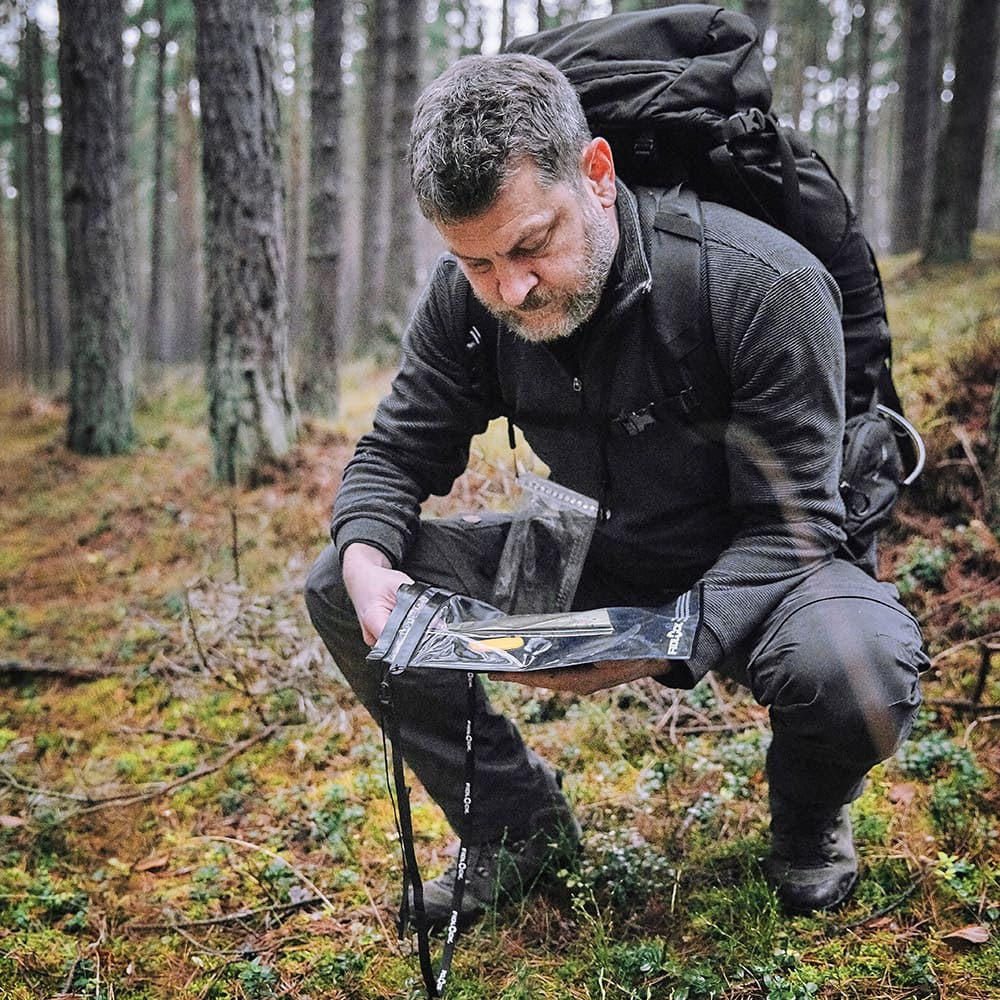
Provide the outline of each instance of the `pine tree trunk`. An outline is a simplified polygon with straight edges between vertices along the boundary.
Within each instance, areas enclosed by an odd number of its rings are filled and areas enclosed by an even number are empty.
[[[146,355],[153,361],[164,362],[170,359],[171,352],[163,315],[164,253],[165,171],[166,115],[165,75],[167,38],[165,20],[165,0],[157,0],[155,16],[160,28],[157,40],[157,52],[155,90],[154,160],[153,169],[152,213],[150,229],[150,268],[146,344]]]
[[[28,113],[26,146],[28,161],[26,192],[31,234],[31,263],[30,277],[34,307],[34,339],[36,346],[33,373],[36,384],[53,387],[54,374],[65,362],[64,344],[55,303],[53,273],[53,246],[51,226],[51,189],[48,136],[45,126],[43,68],[43,54],[40,29],[35,21],[29,18],[25,25],[24,65],[26,81],[25,94]]]
[[[308,188],[307,136],[309,99],[307,88],[309,68],[302,28],[295,14],[297,1],[285,0],[283,19],[292,25],[288,41],[295,55],[294,91],[282,110],[287,110],[286,143],[287,238],[288,256],[289,342],[293,354],[303,326],[305,311],[307,243]]]
[[[956,75],[947,123],[937,149],[930,219],[925,244],[925,259],[937,263],[971,259],[972,237],[976,225],[997,53],[1000,6],[996,1],[962,0],[959,16],[955,54]]]
[[[856,141],[854,183],[854,207],[860,223],[864,226],[867,213],[867,187],[869,164],[869,116],[868,105],[871,88],[872,41],[874,22],[874,11],[873,4],[870,0],[865,5],[858,24],[858,116],[856,130]]]
[[[7,294],[0,298],[0,374],[0,380],[6,380],[16,370],[15,295]],[[0,202],[0,287],[17,290],[11,269],[9,255],[9,244],[5,206]]]
[[[334,417],[338,410],[340,350],[343,334],[339,307],[343,234],[343,161],[342,148],[344,92],[341,64],[344,36],[344,0],[314,0],[311,102],[308,280],[308,304],[306,332],[299,351],[298,387],[301,404],[306,413]]]
[[[121,5],[97,0],[60,0],[59,72],[62,100],[62,133],[63,205],[65,226],[70,326],[71,330],[68,447],[83,454],[113,454],[127,450],[133,443],[133,363],[126,264],[127,138],[122,126],[124,80],[121,47],[123,12]]]
[[[199,168],[200,141],[191,106],[192,95],[186,83],[178,94],[176,118],[176,141],[174,145],[174,165],[176,180],[176,247],[173,286],[175,360],[192,361],[203,359],[202,308],[204,300],[203,242],[201,226]],[[193,67],[187,65],[188,59],[182,58],[178,66],[178,78],[188,82],[193,74]]]
[[[395,335],[401,337],[405,321],[412,306],[416,281],[415,236],[417,217],[415,200],[412,193],[407,156],[412,115],[420,89],[421,37],[422,12],[419,6],[403,3],[398,10],[394,61],[395,65],[391,149],[391,197],[392,211],[389,242],[392,264],[391,280],[387,281],[385,313]]]
[[[989,524],[994,533],[1000,537],[1000,374],[996,379],[988,425],[991,456],[987,485],[988,493],[986,500]]]
[[[16,370],[23,381],[27,381],[31,367],[31,359],[34,326],[30,282],[31,237],[27,204],[26,153],[23,149],[14,148],[12,168],[14,186],[18,193],[15,203],[15,224],[16,240],[15,263],[18,310],[16,316]]]
[[[356,347],[363,353],[371,350],[383,333],[380,327],[384,315],[386,267],[391,208],[389,195],[390,189],[389,143],[392,100],[392,40],[390,28],[394,21],[395,0],[369,0],[368,48],[365,53],[364,171],[362,197],[363,232],[362,237],[360,295],[356,312],[358,323]]]
[[[276,94],[274,89],[271,10],[266,0],[196,0],[196,51],[202,113],[206,224],[206,260],[209,331],[208,382],[215,479],[235,485],[255,485],[263,479],[268,466],[286,455],[297,437],[297,415],[287,361],[288,311],[285,238]]]
[[[845,179],[848,159],[847,95],[853,70],[852,40],[854,33],[849,30],[853,18],[852,9],[849,4],[845,17],[848,23],[841,39],[841,51],[837,62],[834,107],[835,130],[833,159],[834,175]]]
[[[931,118],[931,105],[934,94],[932,62],[932,0],[904,0],[903,6],[905,46],[903,82],[903,100],[899,164],[894,202],[892,244],[895,253],[911,251],[920,245],[927,201],[928,155]]]
[[[948,106],[942,98],[944,71],[949,60],[956,32],[956,14],[958,7],[954,0],[932,0],[932,54],[930,143],[928,166],[928,189],[926,196],[925,214],[929,215],[932,193],[935,153],[943,132]]]

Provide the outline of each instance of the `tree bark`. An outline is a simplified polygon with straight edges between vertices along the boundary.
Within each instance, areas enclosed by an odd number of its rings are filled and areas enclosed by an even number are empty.
[[[926,261],[938,263],[971,259],[972,235],[976,224],[997,52],[1000,5],[994,0],[961,0],[955,54],[955,83],[946,126],[937,149],[930,216],[924,248]]]
[[[835,135],[834,150],[834,172],[836,176],[846,178],[848,156],[847,95],[853,70],[853,55],[851,41],[854,33],[849,29],[853,18],[850,7],[845,17],[848,25],[841,39],[841,49],[836,72],[836,88],[834,104]]]
[[[176,184],[176,245],[173,287],[175,360],[194,361],[204,358],[202,324],[202,308],[204,300],[204,278],[202,230],[200,222],[201,187],[199,181],[200,138],[191,106],[191,81],[193,66],[189,64],[192,57],[181,48],[178,77],[185,82],[178,90],[174,152]]]
[[[856,129],[856,142],[854,180],[854,207],[860,223],[864,225],[867,212],[867,187],[869,164],[869,115],[868,106],[871,87],[872,42],[874,22],[874,0],[867,0],[858,23],[858,113]]]
[[[134,443],[132,338],[128,320],[129,308],[124,207],[127,196],[127,137],[122,125],[124,79],[121,48],[123,13],[121,5],[98,0],[60,0],[59,74],[62,98],[62,137],[63,201],[71,339],[68,447],[83,454],[114,454],[127,450]]]
[[[987,511],[989,526],[1000,537],[1000,374],[995,383],[988,425],[991,460],[987,482]]]
[[[342,146],[344,91],[341,63],[344,40],[344,0],[314,0],[312,59],[308,260],[308,302],[306,331],[299,350],[298,385],[300,402],[305,412],[328,417],[334,417],[338,411],[340,351],[343,336],[339,305],[340,300],[343,233],[343,157]]]
[[[158,24],[156,73],[154,89],[155,110],[152,212],[150,231],[150,269],[146,340],[146,354],[152,361],[162,362],[169,360],[171,356],[163,314],[164,250],[166,110],[165,104],[166,96],[166,53],[167,39],[165,19],[165,0],[157,0],[155,15]]]
[[[416,281],[415,240],[417,213],[410,180],[407,157],[411,121],[420,86],[422,12],[419,5],[402,3],[398,8],[394,58],[393,114],[391,124],[391,197],[392,213],[390,222],[389,249],[392,259],[392,272],[386,288],[385,321],[390,327],[394,338],[401,338],[406,319],[413,304]]]
[[[293,353],[302,330],[305,312],[307,244],[308,192],[309,187],[307,142],[309,98],[307,88],[310,70],[303,30],[296,12],[302,5],[300,0],[282,0],[281,18],[286,24],[282,41],[291,46],[295,65],[292,95],[284,101],[283,111],[286,115],[285,186],[287,193],[287,220],[289,323],[289,343]]]
[[[384,332],[380,328],[384,315],[386,267],[390,221],[390,184],[389,149],[393,83],[392,42],[390,27],[394,20],[395,0],[369,0],[368,46],[365,53],[364,146],[364,173],[362,196],[363,233],[362,237],[360,293],[357,314],[356,346],[362,353],[370,351]]]
[[[0,204],[0,282],[5,289],[14,289],[15,295],[4,295],[0,300],[0,373],[0,381],[6,380],[16,369],[16,338],[15,333],[16,283],[11,272],[7,221],[4,204]]]
[[[253,486],[263,480],[268,466],[285,456],[297,437],[297,415],[287,361],[288,311],[285,238],[276,95],[273,82],[272,17],[268,0],[196,0],[196,44],[202,113],[206,230],[206,260],[209,331],[208,383],[214,478],[223,483]]]
[[[902,8],[904,21],[904,66],[902,86],[903,98],[899,164],[894,202],[892,244],[895,253],[903,253],[920,246],[927,202],[928,155],[931,121],[931,105],[936,93],[933,79],[932,56],[932,0],[904,0]]]
[[[22,381],[27,381],[31,367],[31,355],[34,327],[30,283],[30,228],[26,194],[28,183],[26,177],[27,159],[25,150],[15,147],[12,156],[12,176],[17,195],[15,202],[15,233],[16,237],[15,262],[17,297],[15,367]],[[15,103],[19,103],[23,95],[23,80],[18,79],[16,83]]]
[[[25,23],[24,46],[25,95],[27,104],[26,149],[28,158],[26,194],[30,227],[30,281],[32,292],[35,348],[34,353],[33,376],[36,384],[53,387],[54,373],[66,363],[63,337],[55,302],[53,267],[54,254],[51,221],[51,185],[48,134],[45,126],[43,52],[40,28],[31,17]]]

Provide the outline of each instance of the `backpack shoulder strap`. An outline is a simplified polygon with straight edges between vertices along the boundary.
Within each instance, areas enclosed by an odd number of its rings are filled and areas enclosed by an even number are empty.
[[[712,440],[721,440],[730,407],[729,381],[719,359],[711,326],[703,317],[701,280],[704,245],[701,200],[692,188],[682,185],[666,191],[648,188],[637,188],[640,221],[649,256],[653,279],[650,297],[651,319],[657,346],[662,356],[662,368],[667,405],[693,424],[700,434]]]

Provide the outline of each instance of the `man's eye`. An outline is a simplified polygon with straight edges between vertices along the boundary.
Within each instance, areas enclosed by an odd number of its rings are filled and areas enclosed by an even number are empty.
[[[465,264],[466,268],[476,273],[484,273],[489,270],[490,266],[489,261],[483,260],[476,260],[472,261],[466,261]]]
[[[549,242],[548,237],[540,242],[524,246],[519,247],[517,251],[517,255],[527,257],[536,256],[544,252],[547,247]]]

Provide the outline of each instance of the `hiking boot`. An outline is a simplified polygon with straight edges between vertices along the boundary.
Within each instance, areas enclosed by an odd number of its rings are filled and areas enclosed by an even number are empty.
[[[845,901],[858,880],[858,864],[854,847],[849,808],[846,804],[835,811],[801,807],[772,797],[772,850],[765,863],[765,871],[786,911],[792,914],[806,914],[814,911],[833,909]]]
[[[520,900],[547,876],[551,877],[561,868],[573,863],[578,853],[582,830],[564,802],[559,806],[533,817],[537,832],[521,840],[503,839],[467,847],[466,882],[458,918],[459,927],[464,928],[500,903]],[[457,857],[440,876],[423,883],[423,896],[427,927],[433,931],[448,927],[452,912],[453,892],[458,866]],[[413,892],[409,889],[410,908],[413,913]]]

